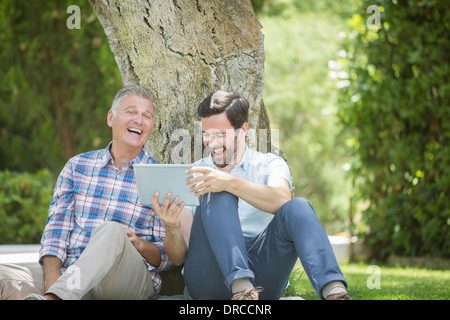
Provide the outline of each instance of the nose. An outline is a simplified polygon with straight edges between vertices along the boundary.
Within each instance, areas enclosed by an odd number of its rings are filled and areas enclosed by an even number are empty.
[[[133,120],[136,124],[141,125],[143,122],[143,115],[138,113],[133,119]]]

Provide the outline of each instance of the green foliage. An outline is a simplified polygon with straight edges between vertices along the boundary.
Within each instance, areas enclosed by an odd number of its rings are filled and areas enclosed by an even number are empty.
[[[344,17],[346,17],[349,11],[353,6],[353,1],[351,0],[346,1],[338,0],[319,0],[321,1],[313,0],[251,0],[254,9],[257,14],[263,14],[269,16],[289,16],[293,13],[301,12],[302,13],[314,13],[325,12],[329,15]]]
[[[340,32],[347,29],[346,20],[333,14],[332,8],[323,7],[324,11],[302,11],[292,3],[279,15],[266,13],[267,7],[257,16],[263,27],[266,63],[265,64],[265,80],[264,101],[269,113],[272,129],[279,129],[280,149],[284,152],[291,167],[295,189],[295,196],[307,198],[311,202],[327,232],[332,234],[345,230],[348,226],[348,206],[351,190],[351,181],[346,179],[346,172],[342,169],[349,160],[346,153],[345,139],[340,137],[336,113],[338,109],[337,102],[338,91],[334,81],[329,76],[328,62],[335,58],[340,48]],[[335,2],[348,4],[348,0]],[[271,2],[274,6],[280,2]],[[351,17],[350,9],[347,17]]]
[[[18,244],[39,243],[45,224],[48,214],[48,210],[51,200],[55,180],[52,175],[48,170],[40,170],[35,174],[6,171],[0,171],[0,244]]]
[[[381,258],[391,254],[411,256],[424,255],[450,257],[450,240],[448,233],[450,222],[450,204],[449,200],[450,180],[450,77],[450,3],[446,0],[421,1],[417,0],[401,1],[397,4],[390,1],[377,1],[381,12],[379,28],[370,29],[371,23],[366,23],[371,14],[365,10],[376,1],[362,1],[357,12],[350,21],[354,31],[349,34],[346,58],[340,62],[350,75],[350,86],[342,89],[340,119],[355,137],[348,142],[353,147],[355,159],[352,170],[359,205],[364,205],[363,216],[366,226],[362,231],[368,243],[376,249],[377,256]]]
[[[60,0],[40,1],[14,0],[0,1],[0,41],[2,45],[0,52],[0,71],[2,75],[0,81],[0,170],[7,168],[11,170],[34,172],[39,169],[48,168],[54,173],[58,172],[70,156],[97,147],[103,147],[110,141],[110,131],[106,124],[106,114],[111,104],[113,95],[121,85],[120,75],[107,41],[102,27],[87,1]],[[65,12],[70,5],[79,5],[81,13],[81,29],[69,29],[65,23],[72,13]]]

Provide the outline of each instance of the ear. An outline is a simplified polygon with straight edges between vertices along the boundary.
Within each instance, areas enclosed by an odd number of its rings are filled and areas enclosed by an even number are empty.
[[[245,141],[246,136],[248,131],[248,123],[246,122],[238,129],[237,134],[237,136],[240,141]]]
[[[114,115],[112,111],[110,110],[109,109],[107,116],[107,123],[109,127],[112,127],[112,122]]]
[[[245,137],[247,133],[249,125],[248,126],[248,122],[245,122],[242,126],[240,130],[241,130],[241,131],[244,136]]]

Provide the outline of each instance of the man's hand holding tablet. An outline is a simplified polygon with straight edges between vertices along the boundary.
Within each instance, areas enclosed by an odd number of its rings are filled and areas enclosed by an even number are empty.
[[[167,231],[179,229],[181,224],[180,219],[179,221],[179,216],[182,211],[184,207],[184,201],[179,202],[180,198],[179,196],[174,197],[176,198],[171,203],[172,196],[172,192],[168,193],[162,204],[158,203],[158,200],[160,193],[159,191],[154,194],[151,204],[155,212],[164,224],[165,224]]]

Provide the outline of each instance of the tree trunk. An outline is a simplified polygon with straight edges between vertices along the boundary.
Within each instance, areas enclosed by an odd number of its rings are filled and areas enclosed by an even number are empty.
[[[154,93],[157,106],[157,113],[154,130],[149,142],[149,150],[160,163],[189,163],[202,157],[202,139],[196,111],[198,103],[215,89],[227,89],[237,91],[249,100],[251,106],[249,124],[253,131],[249,143],[252,147],[259,146],[270,152],[270,133],[268,116],[262,99],[264,84],[264,60],[263,37],[260,24],[255,15],[250,0],[119,0],[89,0],[97,16],[104,28],[121,73],[124,85],[138,83],[149,89]],[[262,132],[261,141],[256,140],[258,132]]]

